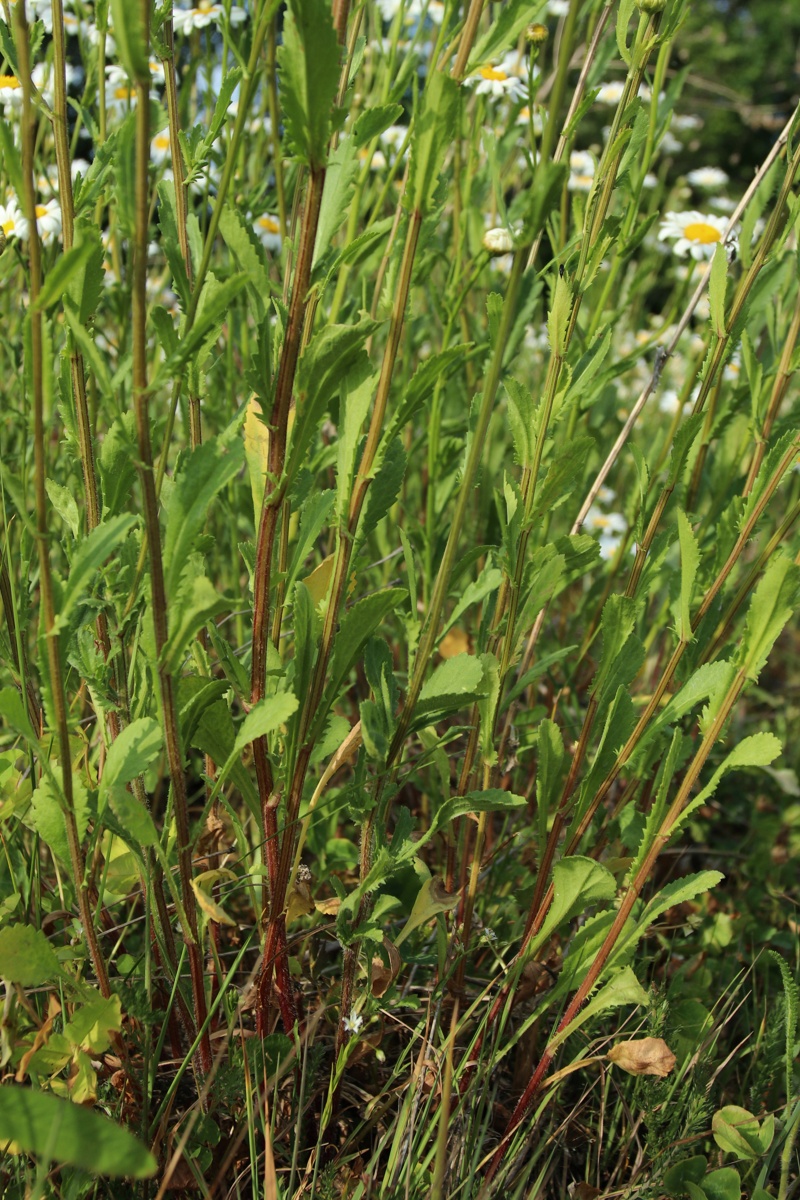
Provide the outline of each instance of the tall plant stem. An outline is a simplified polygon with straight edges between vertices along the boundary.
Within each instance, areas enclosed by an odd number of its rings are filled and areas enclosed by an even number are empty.
[[[795,349],[800,331],[800,287],[798,287],[792,319],[782,350],[777,371],[773,383],[767,410],[761,430],[758,437],[743,492],[745,496],[749,495],[752,489],[763,459],[774,422],[779,412],[795,370],[792,365]]]
[[[572,998],[513,1113],[487,1173],[486,1184],[490,1182],[501,1162],[509,1139],[526,1115],[562,1040],[563,1035],[575,1018],[599,979],[615,948],[626,923],[659,855],[669,840],[709,754],[718,739],[746,681],[744,668],[736,673],[717,714],[702,740],[673,802],[665,816],[651,845],[622,899],[611,926],[584,979]]]
[[[36,126],[33,110],[28,26],[23,3],[14,6],[14,25],[23,103],[21,129],[23,184],[23,207],[29,226],[30,305],[29,310],[31,357],[30,363],[34,410],[34,478],[36,513],[36,535],[40,573],[40,599],[50,687],[62,775],[63,810],[69,854],[82,926],[101,993],[108,999],[111,993],[105,961],[100,949],[94,924],[75,809],[67,711],[58,634],[55,624],[54,590],[49,554],[49,536],[47,516],[44,410],[42,315],[37,302],[42,287],[41,247],[37,225],[34,165],[34,146]]]
[[[270,433],[268,468],[257,540],[254,577],[253,642],[251,674],[251,701],[254,705],[265,696],[271,576],[277,526],[285,488],[281,482],[284,466],[289,412],[307,312],[309,283],[325,175],[324,167],[312,166],[308,174],[308,184],[287,324],[276,381],[274,400],[269,423]],[[267,1031],[270,992],[274,957],[277,961],[279,999],[285,1028],[290,1031],[296,1021],[285,949],[285,932],[278,880],[278,840],[277,809],[281,795],[276,793],[266,736],[252,743],[261,807],[269,885],[269,898],[265,897],[265,917],[268,929],[264,961],[259,982],[258,1031],[264,1035]]]
[[[146,295],[149,194],[148,182],[150,137],[149,124],[149,101],[150,81],[149,75],[136,80],[135,207],[132,302],[132,376],[145,527],[150,565],[152,609],[157,660],[163,665],[163,651],[168,638],[167,609],[149,418],[147,356]],[[158,672],[174,814],[176,825],[180,886],[187,926],[184,930],[191,977],[196,1029],[206,1024],[207,1008],[194,893],[192,887],[191,848],[186,787],[175,692],[172,673],[160,664]],[[207,1029],[200,1040],[200,1062],[204,1073],[210,1069],[213,1060]],[[143,28],[149,30],[149,0],[141,0]]]
[[[421,214],[415,211],[410,216],[389,328],[368,434],[351,497],[346,526],[337,539],[332,582],[318,654],[301,716],[299,739],[301,748],[291,781],[277,873],[271,883],[272,895],[270,921],[264,957],[264,971],[261,995],[266,1001],[273,961],[280,962],[279,945],[285,934],[284,906],[294,855],[295,831],[304,784],[313,746],[309,738],[314,717],[322,695],[350,565],[353,544],[368,491],[383,428],[393,372],[400,344],[421,223]]]

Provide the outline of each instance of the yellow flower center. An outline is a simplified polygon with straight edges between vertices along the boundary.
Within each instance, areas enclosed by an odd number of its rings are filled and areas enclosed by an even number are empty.
[[[683,232],[684,236],[687,240],[703,244],[711,244],[721,241],[721,234],[716,228],[705,222],[694,222],[687,225]]]
[[[15,222],[12,218],[4,222],[0,227],[5,235],[9,234],[14,230],[15,226]]]
[[[0,88],[16,90],[22,86],[17,78],[12,75],[0,75]]]
[[[492,67],[485,67],[480,69],[479,74],[485,79],[491,81],[506,81],[509,77],[505,71]]]
[[[267,216],[265,217],[261,217],[258,222],[259,226],[267,232],[273,234],[279,234],[279,226],[277,221],[273,218]]]
[[[161,133],[154,138],[154,145],[159,150],[167,150],[170,145],[169,135],[166,133]]]
[[[124,86],[118,86],[114,92],[114,99],[122,101],[126,101],[132,98],[134,94],[134,89]]]
[[[45,206],[41,205],[37,205],[35,211],[37,219],[38,219],[48,214],[48,210]]]

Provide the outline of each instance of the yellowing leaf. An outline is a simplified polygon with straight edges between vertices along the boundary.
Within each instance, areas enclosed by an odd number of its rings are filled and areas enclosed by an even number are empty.
[[[327,594],[334,565],[334,554],[330,554],[302,581],[310,593],[314,607],[317,607]]]
[[[652,1075],[665,1078],[673,1069],[677,1059],[663,1039],[648,1037],[616,1044],[607,1055],[608,1059],[623,1070],[633,1075]]]
[[[446,893],[441,877],[432,877],[423,884],[414,903],[411,913],[405,925],[395,941],[395,945],[399,946],[413,930],[433,919],[436,915],[453,909],[458,902],[458,895]]]
[[[206,889],[206,885],[211,887],[222,878],[235,879],[234,873],[224,868],[204,872],[192,879],[192,887],[201,910],[211,919],[219,923],[234,926],[236,923],[212,897]]]
[[[245,451],[252,492],[256,530],[258,529],[263,499],[268,462],[270,433],[264,419],[261,404],[254,393],[248,403],[243,428]]]
[[[286,923],[288,924],[300,917],[309,915],[315,911],[315,907],[308,880],[298,878],[295,884],[290,890],[287,900]]]
[[[468,653],[470,649],[469,637],[465,630],[459,626],[454,626],[442,639],[438,648],[440,656],[444,659],[452,658],[464,653]]]

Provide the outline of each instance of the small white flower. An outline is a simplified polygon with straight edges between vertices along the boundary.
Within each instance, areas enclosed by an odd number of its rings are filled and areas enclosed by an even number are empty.
[[[538,107],[534,109],[532,118],[533,132],[537,137],[542,135],[544,127],[544,120],[542,110]],[[527,129],[531,127],[531,111],[529,105],[525,105],[520,110],[516,119],[517,124],[523,126]]]
[[[158,166],[171,160],[171,147],[170,136],[168,130],[164,130],[153,137],[150,146],[150,159],[152,163]]]
[[[595,169],[595,163],[590,153],[585,151],[573,151],[570,155],[570,174],[567,184],[568,190],[588,193],[591,189],[594,181]]]
[[[660,241],[674,239],[674,251],[680,257],[685,257],[688,252],[695,260],[710,259],[713,255],[716,244],[722,241],[727,228],[727,222],[724,218],[711,215],[705,215],[695,211],[679,213],[668,212],[662,220],[658,235]]]
[[[116,65],[108,65],[106,69],[106,83],[105,92],[106,108],[110,114],[122,118],[136,103],[136,91],[124,69]]]
[[[706,190],[714,190],[724,186],[730,178],[725,171],[716,167],[703,167],[689,172],[686,177],[688,182],[694,187]]]
[[[44,246],[49,246],[61,235],[62,225],[62,216],[60,206],[56,199],[51,199],[44,205],[38,204],[36,208],[37,228]]]
[[[20,210],[16,197],[12,193],[6,204],[0,204],[0,229],[7,240],[14,237],[24,240],[28,235],[28,224]]]
[[[502,227],[488,229],[484,234],[482,243],[485,250],[492,255],[500,255],[510,253],[513,249],[513,241],[511,233],[506,229]]]
[[[476,94],[486,94],[495,98],[508,97],[513,101],[523,99],[527,91],[527,82],[523,75],[526,68],[517,54],[510,54],[497,64],[483,66],[469,77],[468,82],[474,85]]]
[[[552,16],[560,18],[567,15],[569,8],[569,0],[548,0],[546,7],[546,14]]]
[[[345,1031],[353,1035],[358,1035],[364,1024],[364,1018],[353,1009],[348,1017],[345,1018],[343,1024]]]
[[[198,6],[187,9],[175,8],[173,14],[173,25],[175,33],[180,33],[186,36],[194,29],[202,29],[214,24],[219,24],[227,19],[231,26],[241,25],[247,18],[246,10],[233,4],[227,14],[224,5],[217,3],[213,3],[209,0],[199,0]]]
[[[620,81],[615,81],[610,83],[602,85],[599,90],[596,97],[596,102],[603,104],[615,106],[620,103],[624,90],[624,82]]]
[[[5,110],[20,110],[22,106],[22,89],[20,81],[13,75],[0,75],[0,101],[3,105]]]
[[[683,150],[682,144],[668,129],[664,134],[658,148],[666,154],[673,155]]]
[[[703,124],[702,119],[694,115],[685,115],[673,114],[671,122],[672,128],[679,132],[693,131],[702,128]]]
[[[358,160],[362,166],[367,165],[374,171],[386,169],[387,161],[383,152],[378,148],[370,155],[369,147],[365,146],[358,150]]]
[[[597,533],[602,559],[609,559],[613,556],[620,544],[627,527],[624,517],[618,513],[604,513],[596,505],[592,505],[587,514],[584,523],[584,529],[589,533]]]
[[[276,252],[280,251],[282,243],[279,220],[275,215],[265,214],[255,220],[253,226],[265,249]]]

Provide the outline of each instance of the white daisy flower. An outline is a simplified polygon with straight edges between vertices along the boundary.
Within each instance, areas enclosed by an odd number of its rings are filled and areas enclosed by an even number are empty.
[[[711,215],[705,215],[695,211],[679,213],[668,212],[662,221],[658,235],[658,240],[663,241],[674,239],[674,252],[680,257],[685,257],[688,252],[695,260],[710,259],[713,255],[716,244],[722,241],[727,228],[727,222],[724,218]]]
[[[659,144],[659,149],[666,154],[675,154],[683,150],[683,145],[668,129],[664,134]]]
[[[136,103],[136,90],[124,69],[116,65],[108,65],[106,69],[106,87],[105,92],[106,108],[110,114],[122,118]]]
[[[560,18],[566,16],[569,10],[569,0],[548,0],[546,7],[546,15]]]
[[[0,100],[6,112],[10,110],[20,110],[22,106],[22,89],[20,81],[14,75],[0,75]]]
[[[45,205],[37,204],[36,209],[37,227],[43,246],[49,246],[61,235],[62,227],[62,216],[60,206],[57,200],[52,198]]]
[[[702,119],[694,115],[685,115],[673,114],[671,125],[673,129],[679,132],[686,132],[700,129],[703,125]]]
[[[602,85],[599,90],[595,99],[599,103],[609,105],[617,105],[621,100],[624,90],[624,82],[620,81],[615,81],[610,83]]]
[[[28,234],[28,224],[21,212],[16,198],[12,193],[6,204],[0,204],[0,229],[7,240],[14,237],[24,240]]]
[[[570,174],[567,184],[568,190],[588,193],[593,185],[595,170],[595,163],[590,153],[586,151],[573,151],[570,155]]]
[[[390,125],[380,136],[380,140],[392,153],[394,157],[399,153],[408,135],[409,130],[408,126],[400,125]]]
[[[542,110],[538,107],[534,109],[532,121],[533,127],[533,131],[536,136],[541,136],[544,129],[544,119]],[[525,105],[520,110],[516,119],[516,123],[528,129],[531,124],[531,110],[529,105]]]
[[[253,224],[253,228],[260,239],[265,249],[276,253],[280,251],[282,243],[279,220],[275,215],[265,214],[256,219]]]
[[[171,147],[169,131],[164,130],[152,138],[150,146],[150,157],[151,163],[158,166],[171,160]]]
[[[599,534],[599,541],[601,557],[605,559],[611,558],[619,546],[627,527],[624,517],[618,513],[604,513],[597,505],[592,505],[589,510],[584,521],[584,528],[586,532]]]
[[[688,172],[686,177],[689,184],[696,188],[707,190],[714,190],[725,186],[730,179],[725,171],[716,167],[704,167]]]
[[[205,28],[213,24],[217,24],[227,19],[231,26],[239,26],[246,20],[247,16],[245,9],[233,4],[227,14],[223,4],[213,3],[209,0],[199,0],[198,6],[187,9],[175,8],[173,14],[173,27],[175,32],[188,36],[192,30]]]
[[[527,91],[527,82],[523,75],[525,68],[517,54],[505,55],[502,61],[495,65],[486,65],[470,76],[468,81],[474,85],[476,94],[485,94],[496,98],[509,97],[512,101],[524,98]]]

